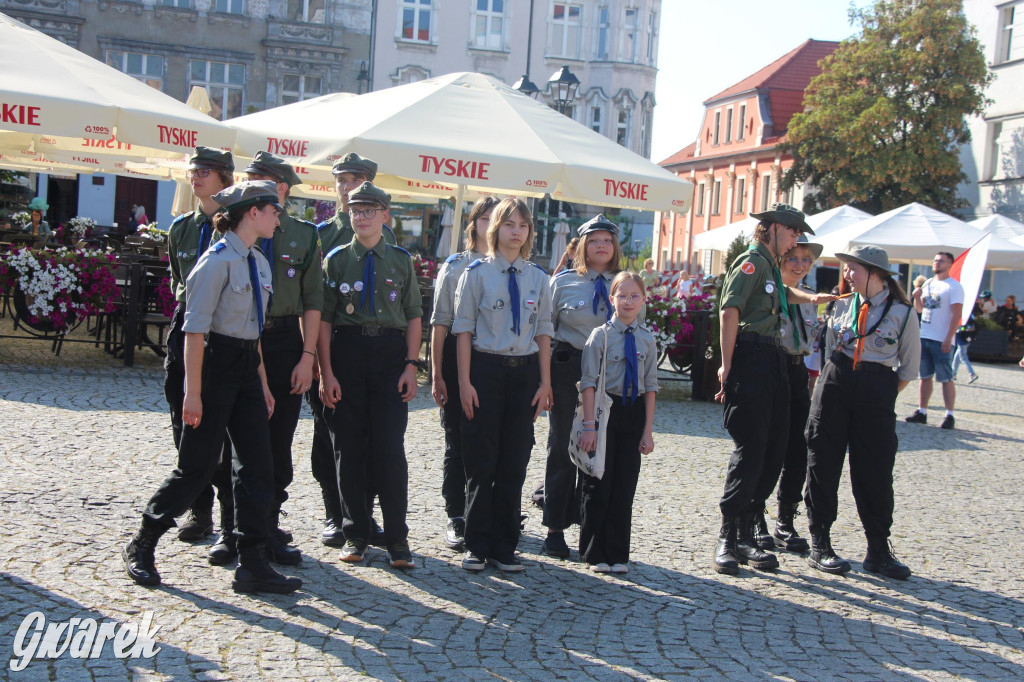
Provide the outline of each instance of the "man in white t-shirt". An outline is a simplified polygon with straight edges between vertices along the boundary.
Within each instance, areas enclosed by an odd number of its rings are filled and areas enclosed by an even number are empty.
[[[953,382],[952,364],[955,333],[960,326],[965,294],[960,283],[948,275],[954,259],[951,253],[941,252],[936,254],[932,264],[934,276],[913,293],[914,306],[921,316],[920,332],[922,349],[919,375],[920,379],[919,408],[905,420],[911,423],[926,423],[928,405],[933,389],[933,378],[941,384],[946,414],[940,428],[954,429],[955,386]]]

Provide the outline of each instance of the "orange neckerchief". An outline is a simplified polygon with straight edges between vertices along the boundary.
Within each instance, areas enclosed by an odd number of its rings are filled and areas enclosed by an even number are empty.
[[[863,351],[864,339],[867,326],[867,320],[870,303],[866,298],[864,302],[859,308],[856,327],[858,336],[853,358],[853,369],[856,370]]]

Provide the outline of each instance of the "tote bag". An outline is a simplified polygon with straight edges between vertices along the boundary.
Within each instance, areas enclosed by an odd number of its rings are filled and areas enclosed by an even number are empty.
[[[605,455],[607,436],[608,417],[611,410],[612,400],[606,391],[606,360],[608,345],[608,335],[605,329],[604,340],[604,349],[594,401],[594,416],[597,438],[596,449],[593,453],[581,450],[578,444],[584,429],[584,412],[582,394],[578,394],[577,404],[570,434],[569,455],[574,464],[585,474],[601,479],[605,469]]]

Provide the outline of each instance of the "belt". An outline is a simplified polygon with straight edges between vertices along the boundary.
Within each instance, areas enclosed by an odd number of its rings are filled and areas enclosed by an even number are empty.
[[[243,350],[256,351],[259,344],[259,339],[241,339],[213,332],[210,332],[207,337],[207,345],[216,345],[242,349]]]
[[[269,317],[265,320],[264,327],[265,330],[276,329],[299,329],[299,316],[295,315],[290,316]]]
[[[780,338],[766,336],[750,332],[739,333],[736,339],[736,344],[753,344],[763,346],[768,346],[778,348],[782,347]]]
[[[482,351],[474,350],[472,357],[473,361],[480,360],[488,363],[505,367],[518,367],[531,365],[537,361],[537,353],[521,356],[508,356]]]
[[[893,373],[895,368],[876,362],[859,361],[855,371],[873,373]],[[838,366],[845,368],[852,369],[853,365],[853,359],[840,352],[834,351],[830,357],[830,361]]]
[[[556,341],[553,351],[557,351],[568,352],[578,355],[582,355],[583,351],[574,347],[573,345],[567,342],[563,341]]]
[[[368,323],[360,326],[350,325],[336,326],[333,331],[337,335],[354,335],[374,337],[404,337],[407,331],[403,329],[384,327],[372,323]]]
[[[802,355],[797,355],[787,354],[789,364],[796,365],[803,365],[806,356]]]

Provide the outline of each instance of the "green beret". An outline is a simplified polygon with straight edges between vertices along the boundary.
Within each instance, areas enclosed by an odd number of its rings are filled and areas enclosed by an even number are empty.
[[[264,151],[259,151],[243,172],[271,176],[291,186],[302,184],[302,181],[288,162],[281,158]]]
[[[222,169],[231,172],[235,171],[232,156],[230,152],[203,146],[199,146],[195,148],[195,154],[190,158],[188,168],[190,170],[201,168]]]
[[[275,182],[264,180],[257,180],[253,181],[244,181],[231,186],[210,197],[224,209],[229,210],[235,208],[244,207],[264,201],[273,205],[283,212],[284,208],[278,201],[277,187]]]
[[[371,182],[367,181],[349,193],[348,198],[349,205],[358,204],[376,204],[381,208],[388,209],[390,204],[391,197],[388,193],[373,185]]]
[[[347,172],[362,175],[371,181],[375,178],[378,167],[377,163],[369,159],[362,157],[355,153],[348,153],[335,163],[332,169],[332,173],[336,175]]]

